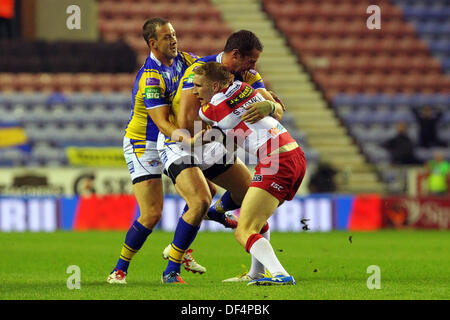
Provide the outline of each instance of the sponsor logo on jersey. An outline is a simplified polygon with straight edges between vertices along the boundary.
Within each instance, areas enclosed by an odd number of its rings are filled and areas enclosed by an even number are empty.
[[[149,87],[145,89],[145,95],[146,99],[160,99],[161,95],[161,88],[157,87]]]
[[[263,180],[263,176],[261,175],[259,175],[255,174],[252,179],[253,182],[261,182]]]
[[[156,160],[151,160],[153,161],[149,161],[149,165],[152,167],[157,167],[160,163],[160,161]]]
[[[274,182],[271,182],[273,183],[269,186],[279,191],[282,191],[280,190],[284,189],[284,187]]]
[[[271,128],[269,131],[270,135],[273,137],[278,136],[276,135],[280,134],[280,130],[278,128],[274,127],[275,128]]]
[[[170,73],[166,71],[164,72],[162,72],[163,77],[167,79],[170,79]]]
[[[160,82],[160,79],[154,78],[146,78],[146,86],[159,86]]]
[[[203,113],[206,112],[206,111],[210,106],[209,102],[208,104],[203,105],[202,107],[202,111]]]
[[[185,83],[193,83],[195,74],[193,73],[192,73],[185,79]]]
[[[248,98],[252,95],[254,91],[250,86],[246,85],[245,86],[243,89],[235,98],[227,100],[226,102],[228,105],[229,106],[234,109],[237,105],[243,101]]]

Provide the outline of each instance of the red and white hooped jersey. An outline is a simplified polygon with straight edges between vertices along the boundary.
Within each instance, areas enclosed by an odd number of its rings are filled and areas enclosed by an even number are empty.
[[[284,145],[295,141],[284,127],[277,120],[270,116],[267,116],[255,123],[251,124],[240,119],[247,111],[245,108],[254,103],[265,100],[263,96],[255,90],[247,83],[239,81],[235,81],[229,87],[214,95],[209,103],[200,108],[199,113],[200,117],[206,122],[221,129],[226,134],[227,138],[233,138],[239,146],[251,154],[258,156],[267,155]]]

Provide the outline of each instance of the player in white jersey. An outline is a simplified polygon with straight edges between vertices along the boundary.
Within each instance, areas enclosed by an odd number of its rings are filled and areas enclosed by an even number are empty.
[[[209,62],[195,69],[194,84],[194,94],[202,104],[199,114],[204,121],[223,130],[226,140],[236,141],[238,145],[258,159],[254,177],[242,203],[239,220],[235,235],[238,242],[268,269],[272,276],[250,281],[247,285],[276,285],[295,284],[294,278],[289,275],[278,260],[269,241],[260,234],[260,230],[276,209],[280,205],[286,200],[291,200],[299,188],[304,176],[306,168],[306,162],[303,151],[285,128],[273,117],[266,117],[254,123],[242,120],[247,106],[265,100],[260,94],[245,82],[235,81],[232,74],[228,72],[227,68],[216,62]]]

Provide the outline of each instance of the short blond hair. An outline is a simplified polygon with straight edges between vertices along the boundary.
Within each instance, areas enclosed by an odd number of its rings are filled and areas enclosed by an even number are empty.
[[[194,73],[198,75],[204,76],[209,81],[214,82],[218,82],[222,86],[229,85],[233,81],[234,77],[227,69],[223,64],[216,62],[208,62],[194,69]]]

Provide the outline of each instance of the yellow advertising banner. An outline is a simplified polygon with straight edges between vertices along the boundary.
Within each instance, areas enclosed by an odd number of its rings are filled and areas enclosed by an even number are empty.
[[[9,147],[22,145],[26,143],[27,141],[27,137],[25,131],[20,127],[0,127],[0,147]]]
[[[125,162],[122,148],[110,147],[68,147],[66,150],[66,154],[70,165],[78,166],[99,167],[125,167]]]

